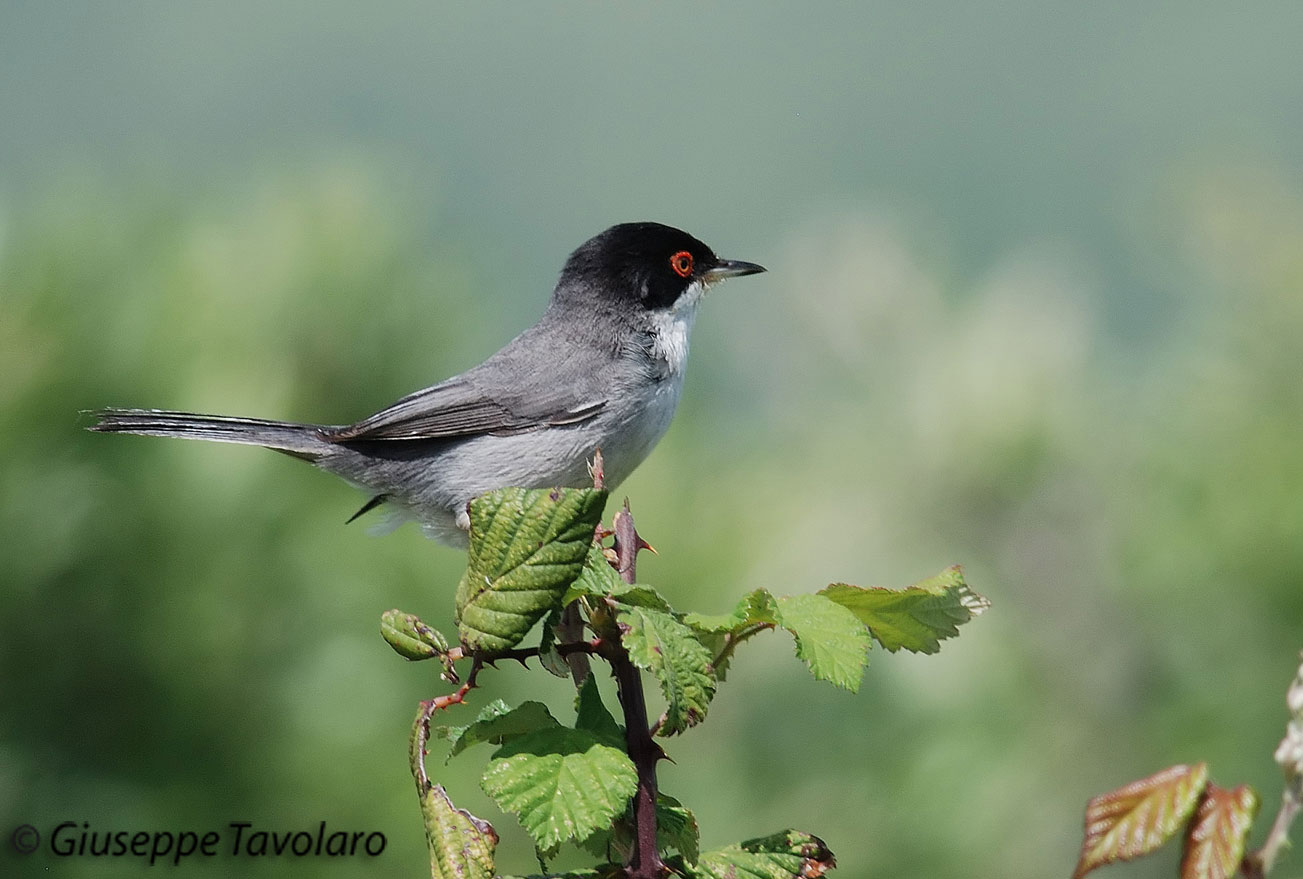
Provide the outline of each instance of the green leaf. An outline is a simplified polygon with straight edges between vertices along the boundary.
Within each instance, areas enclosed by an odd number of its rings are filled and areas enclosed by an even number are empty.
[[[1193,766],[1177,765],[1108,793],[1093,798],[1087,803],[1082,850],[1072,879],[1080,879],[1093,869],[1112,862],[1129,860],[1152,852],[1180,832],[1197,805],[1207,784],[1208,772],[1205,762]]]
[[[506,705],[498,701],[484,710],[476,721],[463,729],[452,740],[453,744],[449,754],[450,759],[473,745],[485,742],[496,744],[504,744],[516,738],[536,731],[560,726],[544,704],[536,701],[528,701],[513,709],[504,712],[499,709]]]
[[[668,602],[652,587],[645,584],[626,584],[610,565],[598,544],[594,543],[588,552],[583,570],[563,595],[562,605],[581,597],[603,598],[610,596],[625,604],[647,607],[667,612],[673,610]]]
[[[732,613],[711,615],[694,612],[689,612],[683,616],[683,622],[699,634],[718,634],[732,631],[742,625],[742,619]]]
[[[1209,783],[1186,833],[1184,854],[1181,866],[1181,879],[1230,879],[1238,872],[1244,853],[1247,835],[1260,806],[1259,799],[1253,789],[1244,784],[1230,791]]]
[[[461,640],[468,648],[490,654],[514,647],[538,621],[560,603],[563,595],[583,570],[606,499],[606,492],[589,489],[534,489],[506,488],[475,498],[470,504],[471,533],[468,566],[457,589],[456,614]]]
[[[624,867],[618,864],[604,864],[597,867],[570,871],[561,874],[531,875],[526,877],[516,876],[504,876],[500,879],[627,879],[627,873]]]
[[[913,652],[934,653],[940,649],[940,641],[958,635],[958,627],[990,607],[990,601],[969,589],[959,566],[953,566],[934,576],[900,591],[877,587],[864,588],[845,584],[832,584],[819,593],[852,611],[882,646],[893,653],[902,648]]]
[[[454,742],[465,733],[470,725],[429,725],[430,737],[443,739],[449,742]],[[482,708],[475,721],[483,721],[508,713],[511,709],[502,699],[495,699]]]
[[[668,848],[679,851],[687,863],[695,865],[699,859],[699,829],[697,821],[691,810],[683,806],[677,799],[661,794],[658,798],[656,811],[657,819],[658,844],[662,850]]]
[[[768,837],[747,841],[703,854],[694,869],[688,869],[688,875],[697,879],[804,879],[821,876],[835,865],[835,858],[824,842],[817,837],[797,831],[786,831]]]
[[[624,752],[603,743],[588,731],[558,727],[534,732],[509,742],[495,754],[480,781],[484,790],[504,810],[514,813],[540,849],[549,849],[568,839],[582,840],[595,831],[609,826],[615,817],[623,812],[637,785],[636,769]]]
[[[617,618],[622,630],[621,639],[635,665],[653,674],[659,681],[667,704],[664,721],[659,730],[659,735],[672,735],[683,731],[704,719],[717,685],[711,662],[711,654],[688,627],[667,613],[653,609],[621,605],[618,610]]]
[[[576,707],[577,715],[575,728],[588,732],[604,743],[623,749],[625,745],[625,731],[603,704],[596,682],[595,676],[590,675],[576,694]]]
[[[870,640],[865,628],[851,611],[821,595],[808,594],[781,598],[777,602],[779,624],[793,634],[796,640],[796,655],[806,662],[814,676],[854,692],[858,690],[866,663]]]
[[[704,634],[734,631],[753,625],[774,625],[778,622],[776,600],[767,590],[757,589],[744,596],[730,613],[719,615],[705,615],[697,613],[687,613],[682,620],[693,630]]]
[[[490,879],[495,876],[494,853],[499,838],[491,825],[465,811],[454,807],[442,786],[434,784],[421,798],[421,807],[430,855],[431,871],[433,879]]]
[[[644,584],[622,584],[621,588],[612,593],[612,597],[622,605],[642,607],[667,613],[672,613],[673,609],[666,599],[656,590],[652,587]]]
[[[705,615],[691,612],[683,616],[683,620],[695,633],[713,658],[714,672],[718,681],[725,680],[736,647],[750,637],[775,626],[777,622],[777,601],[767,590],[757,589],[743,597],[730,613],[721,615]]]
[[[543,625],[539,648],[539,655],[540,665],[547,671],[555,676],[563,678],[569,678],[571,674],[571,668],[557,649],[557,635],[555,629],[561,622],[562,606],[558,606],[551,611]]]
[[[394,609],[383,614],[381,621],[381,635],[393,649],[406,659],[416,661],[427,659],[446,654],[449,647],[447,640],[441,633],[423,623],[417,616]]]
[[[699,857],[699,830],[696,819],[692,812],[671,796],[659,794],[656,808],[658,851],[672,849],[679,852],[687,864],[695,864]],[[634,832],[631,811],[627,811],[614,822],[610,829],[597,831],[581,842],[580,847],[594,856],[626,861],[631,855],[634,847]]]
[[[721,679],[738,644],[755,634],[778,625],[790,631],[796,637],[798,657],[806,661],[815,677],[853,691],[857,690],[861,682],[870,644],[869,634],[854,613],[822,594],[797,596],[775,599],[768,591],[761,589],[747,594],[729,614],[721,615],[686,614],[683,622],[694,630],[714,660],[716,677]]]
[[[561,601],[562,606],[583,596],[602,597],[617,591],[625,585],[615,570],[607,560],[600,545],[595,540],[590,546],[586,554],[583,567],[579,575],[568,588]]]

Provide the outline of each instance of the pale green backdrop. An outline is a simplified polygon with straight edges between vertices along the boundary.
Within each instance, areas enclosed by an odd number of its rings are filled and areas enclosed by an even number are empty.
[[[402,663],[377,636],[379,613],[396,605],[446,625],[462,557],[407,530],[379,540],[345,521],[362,497],[299,463],[257,450],[88,434],[82,409],[137,404],[343,423],[476,362],[535,319],[568,250],[612,222],[650,218],[683,226],[725,254],[771,268],[714,292],[699,320],[683,407],[669,437],[623,489],[659,555],[640,569],[681,608],[721,612],[746,588],[809,592],[835,580],[900,586],[957,561],[994,608],[935,657],[874,655],[858,696],[811,681],[783,636],[760,637],[741,654],[705,725],[671,744],[662,786],[698,811],[707,847],[795,825],[825,837],[848,876],[1068,876],[1088,796],[1175,762],[1209,759],[1217,783],[1252,782],[1273,806],[1280,782],[1269,756],[1284,727],[1283,693],[1303,643],[1303,17],[1298,4],[1059,3],[803,4],[83,3],[0,3],[0,840],[21,823],[90,822],[97,830],[223,828],[228,823],[382,830],[390,845],[378,860],[209,860],[183,875],[422,875],[426,856],[404,748],[416,700],[444,690],[431,669]],[[504,870],[535,869],[522,835],[475,784],[485,753],[464,755],[441,776],[458,800],[499,825]],[[139,864],[17,856],[3,843],[4,875],[138,875]],[[548,699],[566,717],[566,683],[504,667],[481,695]],[[1116,876],[1172,876],[1172,857],[1113,871]]]

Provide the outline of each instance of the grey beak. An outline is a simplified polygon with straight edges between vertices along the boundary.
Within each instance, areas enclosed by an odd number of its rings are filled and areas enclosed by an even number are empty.
[[[707,283],[713,283],[728,278],[748,275],[765,272],[765,268],[757,264],[744,261],[721,259],[716,265],[707,270],[704,274]]]

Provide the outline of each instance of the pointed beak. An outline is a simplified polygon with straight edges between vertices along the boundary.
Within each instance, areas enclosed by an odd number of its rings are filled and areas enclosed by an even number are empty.
[[[743,261],[722,259],[704,273],[705,280],[709,285],[727,278],[748,275],[765,272],[765,268],[757,264]]]

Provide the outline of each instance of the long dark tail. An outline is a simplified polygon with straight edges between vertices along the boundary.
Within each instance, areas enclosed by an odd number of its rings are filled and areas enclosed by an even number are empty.
[[[333,448],[332,444],[321,438],[318,425],[160,410],[110,408],[93,412],[99,421],[87,429],[99,432],[174,437],[262,446],[309,461],[314,461]]]

